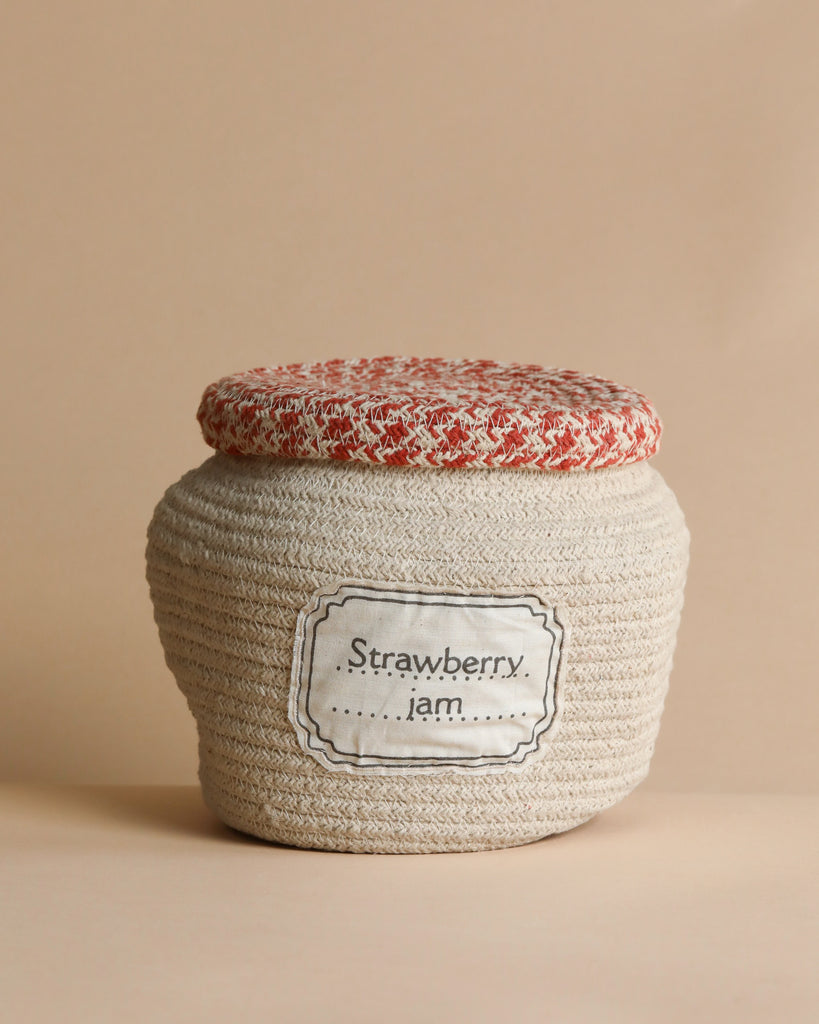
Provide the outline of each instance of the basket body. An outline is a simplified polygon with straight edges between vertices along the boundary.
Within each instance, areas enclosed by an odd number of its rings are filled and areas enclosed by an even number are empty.
[[[658,473],[645,462],[616,468],[566,473],[498,469],[467,471],[392,467],[366,463],[219,454],[172,485],[157,507],[149,530],[148,579],[165,657],[196,719],[200,740],[200,777],[206,803],[229,826],[263,838],[297,846],[361,852],[431,852],[483,850],[521,844],[576,826],[624,797],[646,776],[659,726],[681,609],[688,553],[688,534],[677,501]],[[566,633],[555,721],[535,755],[517,769],[472,775],[455,772],[370,776],[326,769],[303,749],[288,713],[294,643],[299,615],[317,589],[348,580],[494,594],[532,593],[558,610]]]

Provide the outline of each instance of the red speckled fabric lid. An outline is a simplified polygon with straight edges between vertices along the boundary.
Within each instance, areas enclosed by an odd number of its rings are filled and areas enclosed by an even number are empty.
[[[489,361],[407,357],[383,357],[258,368],[223,378],[206,389],[197,415],[207,444],[226,453],[360,461],[400,466],[456,468],[527,468],[561,471],[619,466],[647,459],[657,451],[662,427],[654,407],[641,393],[601,378],[569,370]]]

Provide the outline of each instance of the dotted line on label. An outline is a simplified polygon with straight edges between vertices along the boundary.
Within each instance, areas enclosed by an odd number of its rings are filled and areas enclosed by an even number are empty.
[[[385,715],[378,715],[372,711],[368,716],[373,719],[380,717],[386,720],[393,718],[397,721],[407,720],[412,721],[416,720],[426,722],[432,719],[439,722],[448,716],[424,716],[417,715],[410,719],[405,716],[398,715],[394,716]],[[492,715],[482,716],[449,716],[448,721],[454,721],[459,718],[463,723],[470,718],[475,722],[482,720],[501,720],[505,718],[514,719],[517,714],[511,713],[507,715],[500,714],[496,716]],[[357,717],[366,717],[366,713],[360,710],[342,709],[335,706],[331,708],[334,713],[353,714]],[[526,712],[520,712],[519,717],[526,718]]]
[[[415,681],[422,679],[429,681],[436,679],[440,681],[444,681],[449,678],[452,681],[470,681],[474,680],[478,681],[499,679],[520,678],[529,678],[528,672],[521,677],[505,675],[489,675],[485,676],[466,673],[461,678],[456,674],[441,675],[439,676],[429,675],[425,676],[419,675],[413,675],[409,673],[394,673],[388,670],[385,675],[392,678],[393,674],[402,679],[411,677]],[[360,675],[367,675],[369,670],[364,669],[360,670]],[[370,670],[372,675],[379,676],[379,670]],[[354,669],[348,667],[347,674],[354,674]],[[342,671],[342,666],[336,666],[336,672]]]

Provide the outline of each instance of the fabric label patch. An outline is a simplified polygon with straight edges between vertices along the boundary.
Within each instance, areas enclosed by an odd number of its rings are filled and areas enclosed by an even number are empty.
[[[531,595],[486,595],[403,588],[394,584],[345,582],[317,591],[299,616],[294,647],[289,713],[303,749],[328,769],[367,774],[453,772],[484,773],[521,765],[541,748],[556,713],[556,687],[564,631],[553,610]]]

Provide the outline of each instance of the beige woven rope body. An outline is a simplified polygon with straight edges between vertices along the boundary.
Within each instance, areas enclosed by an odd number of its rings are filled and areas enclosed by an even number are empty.
[[[666,693],[687,567],[688,533],[674,495],[647,462],[594,471],[448,470],[218,453],[166,491],[149,528],[148,578],[165,657],[196,719],[200,738],[200,776],[206,802],[228,825],[264,838],[298,846],[354,851],[389,852],[474,851],[520,844],[574,827],[624,797],[647,773]],[[468,593],[531,593],[558,610],[565,632],[557,715],[536,756],[517,770],[471,775],[456,772],[370,776],[326,770],[302,749],[287,712],[298,614],[317,589],[348,580],[454,589]]]

